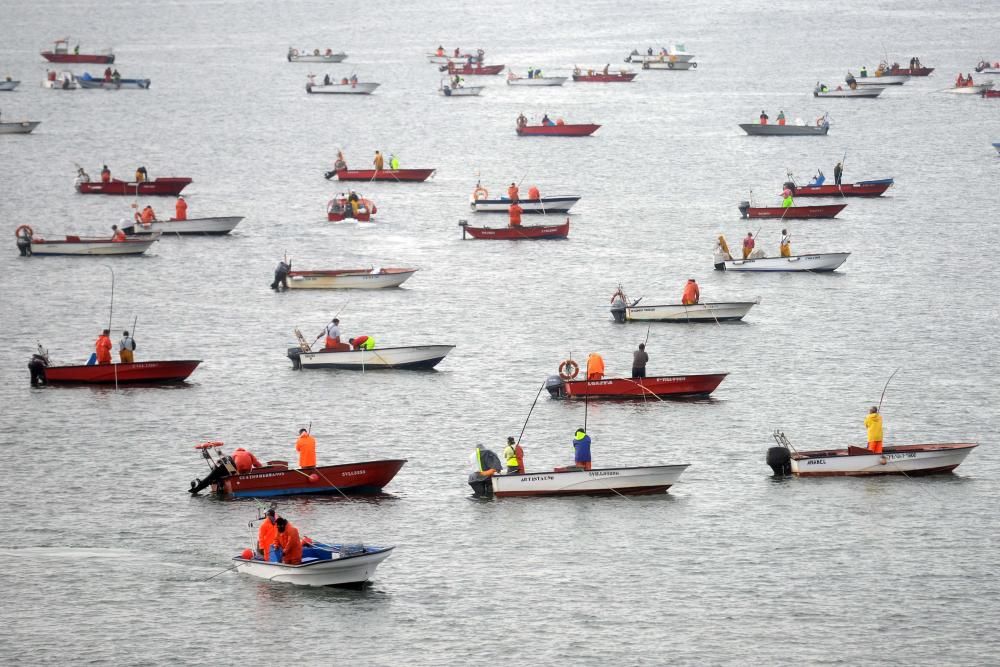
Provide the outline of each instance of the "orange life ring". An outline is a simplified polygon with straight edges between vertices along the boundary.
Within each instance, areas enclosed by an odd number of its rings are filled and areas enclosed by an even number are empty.
[[[816,126],[822,126],[823,118],[824,117],[820,117],[816,119]]]
[[[221,447],[225,444],[220,441],[208,441],[195,446],[195,449],[209,449],[215,447]]]
[[[474,191],[473,196],[474,200],[477,201],[481,199],[488,199],[489,195],[488,190],[478,185]]]
[[[21,230],[27,230],[29,236],[33,237],[33,231],[31,227],[26,224],[22,224],[16,228],[15,232],[15,236],[20,239],[21,235]]]
[[[579,370],[579,365],[571,359],[567,359],[560,364],[559,369],[559,377],[564,380],[571,380],[578,376]]]

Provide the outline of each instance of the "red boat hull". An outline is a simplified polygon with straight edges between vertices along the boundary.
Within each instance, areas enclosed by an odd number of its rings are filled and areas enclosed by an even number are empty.
[[[463,239],[467,234],[475,239],[496,240],[523,240],[564,239],[568,237],[569,229],[569,220],[559,225],[523,225],[498,228],[480,227],[473,227],[463,224]]]
[[[378,494],[394,477],[407,461],[403,460],[386,460],[298,469],[288,467],[277,462],[269,462],[268,466],[255,469],[251,472],[227,476],[215,485],[215,491],[237,497],[262,497],[307,494],[340,494],[338,492],[360,494]]]
[[[59,366],[52,366],[45,368],[45,381],[50,384],[68,383],[89,384],[167,383],[184,381],[202,361],[198,360],[178,360],[176,361],[153,361],[97,365]]]
[[[472,66],[464,65],[460,67],[453,64],[449,64],[447,70],[449,74],[468,75],[494,75],[498,74],[504,69],[505,65],[492,65]]]
[[[435,171],[435,169],[401,169],[397,170],[336,170],[336,176],[340,181],[376,181],[399,182],[419,182],[427,180]]]
[[[745,217],[756,219],[768,218],[791,219],[829,219],[833,218],[848,205],[844,204],[832,204],[830,205],[800,206],[794,206],[786,208],[778,207],[752,207],[748,209]]]
[[[77,190],[82,194],[96,194],[137,196],[135,195],[150,196],[158,195],[165,196],[176,196],[188,185],[192,182],[192,178],[168,177],[145,182],[129,182],[113,179],[107,183],[96,181],[80,183]]]
[[[917,77],[925,77],[934,71],[934,68],[922,67],[920,68],[893,68],[887,73],[890,75],[907,75]]]
[[[519,136],[570,136],[574,137],[591,135],[602,126],[595,124],[564,124],[562,125],[555,125],[525,126],[516,129]]]
[[[864,183],[833,185],[809,186],[796,186],[794,196],[814,197],[825,196],[862,197],[876,197],[881,195],[891,187],[891,182],[868,184]]]
[[[115,59],[114,54],[81,54],[59,53],[45,51],[40,54],[49,62],[60,63],[86,63],[109,64],[113,63]]]
[[[570,381],[563,381],[561,387],[550,389],[550,394],[558,398],[585,398],[636,399],[660,397],[670,397],[674,398],[708,396],[718,387],[728,374],[711,374],[649,377],[636,379],[628,378],[609,378],[593,381],[582,380]]]
[[[1000,90],[987,89],[983,91],[983,97],[988,98],[1000,98]]]
[[[574,82],[631,82],[636,77],[636,73],[626,73],[610,74],[587,74],[573,75]]]

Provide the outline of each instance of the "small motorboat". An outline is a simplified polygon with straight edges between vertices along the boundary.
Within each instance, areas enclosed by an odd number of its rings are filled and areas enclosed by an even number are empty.
[[[131,182],[114,179],[107,182],[97,181],[87,181],[75,183],[77,191],[82,194],[96,194],[130,196],[175,196],[179,194],[192,182],[192,178],[182,177],[161,177],[149,181]]]
[[[127,363],[53,366],[50,362],[46,353],[33,356],[32,363],[38,366],[31,369],[33,374],[39,373],[41,381],[36,385],[55,384],[154,384],[180,383],[186,380],[202,361],[198,360],[155,360]]]
[[[496,75],[503,71],[506,65],[486,65],[479,63],[469,63],[461,64],[451,62],[440,68],[440,71],[447,71],[450,76],[458,75],[465,76],[489,76]]]
[[[640,378],[603,378],[599,380],[576,380],[571,377],[565,378],[561,375],[553,375],[546,378],[545,386],[551,397],[558,399],[636,399],[659,398],[696,398],[709,396],[729,373],[665,376],[652,376]]]
[[[0,91],[12,91],[20,84],[20,80],[14,80],[8,79],[6,80],[0,81]]]
[[[872,86],[867,86],[855,88],[844,88],[839,86],[835,89],[829,89],[823,90],[823,86],[816,86],[813,91],[814,97],[821,98],[866,98],[871,99],[879,97],[886,87]]]
[[[992,63],[982,59],[975,68],[975,72],[986,74],[1000,74],[1000,61]]]
[[[330,48],[321,53],[320,49],[314,49],[311,54],[304,50],[302,52],[295,48],[290,47],[287,54],[287,61],[293,63],[297,62],[306,63],[337,63],[341,62],[347,58],[347,54],[343,52],[334,53]]]
[[[106,238],[89,238],[72,235],[68,235],[59,240],[45,239],[32,235],[27,254],[37,256],[136,256],[144,253],[160,238],[160,232],[152,234],[145,238],[129,238],[123,241],[116,241]]]
[[[749,272],[832,272],[841,266],[847,259],[851,253],[847,252],[840,253],[825,253],[806,255],[795,255],[788,257],[775,257],[751,256],[746,259],[733,259],[729,254],[717,253],[714,257],[714,266],[716,270]]]
[[[588,70],[585,72],[575,67],[572,77],[574,82],[599,82],[603,83],[614,82],[630,82],[634,80],[637,75],[637,73],[622,69],[618,72],[608,72],[601,70]]]
[[[190,218],[183,220],[171,218],[167,220],[155,220],[151,223],[133,222],[121,227],[126,234],[139,236],[159,233],[185,235],[222,235],[229,234],[244,218],[240,216],[222,216],[220,217]]]
[[[427,180],[437,169],[409,169],[357,170],[341,169],[325,173],[328,180],[334,176],[343,181],[369,181],[392,182],[421,182]]]
[[[555,496],[584,495],[595,496],[636,495],[663,493],[675,484],[689,464],[611,468],[596,468],[585,470],[574,467],[522,474],[495,474],[485,477],[473,472],[468,481],[476,496],[501,498],[508,497]]]
[[[309,80],[306,85],[306,91],[310,94],[339,94],[366,95],[370,94],[380,86],[380,84],[372,82],[347,81],[343,80],[337,83],[323,84],[315,84],[312,76]]]
[[[419,269],[413,268],[370,268],[364,269],[306,270],[289,271],[288,276],[289,280],[288,284],[290,289],[373,289],[398,287],[415,273]]]
[[[79,88],[79,84],[77,78],[71,72],[65,71],[58,73],[50,69],[41,84],[43,88],[55,90],[75,90]]]
[[[327,205],[327,215],[328,221],[335,222],[340,222],[346,220],[352,220],[358,222],[369,222],[372,216],[377,214],[377,208],[372,201],[364,198],[358,200],[358,207],[356,212],[350,203],[348,197],[343,194],[330,200]]]
[[[294,370],[314,369],[371,370],[400,369],[416,370],[434,368],[454,349],[455,345],[429,345],[386,347],[376,347],[372,349],[349,349],[345,350],[329,349],[312,350],[310,345],[306,342],[300,331],[295,331],[300,345],[286,349]]]
[[[942,443],[884,446],[882,453],[874,453],[866,447],[852,446],[842,449],[802,451],[794,449],[783,432],[777,429],[773,435],[777,445],[767,451],[767,463],[777,475],[793,474],[800,477],[868,476],[901,474],[908,477],[952,472],[979,443]]]
[[[602,125],[594,124],[558,124],[551,125],[537,125],[537,126],[525,125],[517,126],[516,131],[519,136],[546,136],[579,137],[592,135]]]
[[[438,90],[440,95],[447,97],[479,96],[482,91],[486,87],[482,86],[469,86],[459,85],[454,87],[443,81],[440,85]]]
[[[716,323],[741,321],[749,312],[753,306],[760,303],[760,298],[746,302],[700,302],[696,304],[655,304],[639,306],[642,297],[630,302],[620,285],[611,300],[611,312],[615,322],[624,323],[629,321],[650,322],[700,323]]]
[[[858,87],[881,86],[903,85],[910,79],[909,75],[876,74],[868,77],[860,76],[854,79]]]
[[[100,79],[91,77],[86,73],[82,76],[77,78],[77,82],[82,89],[103,89],[108,90],[131,89],[149,89],[151,83],[151,79],[140,79],[136,78],[132,79],[121,78],[116,81],[102,78]]]
[[[40,125],[40,121],[17,121],[13,122],[0,122],[0,134],[29,134]]]
[[[512,70],[508,70],[507,85],[512,86],[546,87],[561,86],[567,81],[569,77],[561,76],[519,76]]]
[[[224,455],[221,450],[225,443],[214,441],[199,444],[195,446],[207,461],[210,471],[206,477],[193,480],[188,491],[194,496],[208,487],[216,494],[236,497],[266,497],[311,494],[380,494],[405,463],[406,459],[382,460],[297,469],[290,467],[286,461],[268,461],[266,465],[243,473],[238,472],[231,456]]]
[[[462,229],[462,238],[466,239],[468,235],[474,239],[495,240],[530,240],[563,239],[568,237],[570,223],[568,217],[564,223],[549,225],[509,225],[505,227],[494,228],[490,227],[475,227],[469,226],[467,220],[460,220],[459,225]]]
[[[95,54],[80,54],[78,44],[71,53],[69,47],[69,38],[57,40],[52,51],[45,51],[41,52],[42,57],[50,62],[65,63],[89,63],[110,64],[115,62],[115,56],[110,48],[106,50]]]
[[[699,63],[692,61],[688,61],[672,60],[670,56],[654,59],[648,59],[642,63],[642,69],[647,70],[657,70],[684,71],[696,69]]]
[[[970,95],[979,94],[981,95],[992,89],[994,85],[993,81],[989,80],[979,84],[957,86],[944,90],[944,93]]]
[[[476,54],[468,53],[462,53],[458,48],[449,54],[442,52],[427,53],[428,62],[434,64],[441,64],[446,65],[450,63],[455,63],[459,64],[471,62],[479,62],[486,53],[480,48]]]
[[[738,124],[750,136],[806,136],[827,135],[830,127],[828,117],[824,115],[816,120],[815,125],[797,124],[764,124],[756,123]]]
[[[790,180],[783,185],[791,191],[794,197],[822,197],[826,196],[845,197],[878,197],[885,193],[895,183],[893,178],[860,181],[855,183],[843,183],[839,185],[826,183],[819,185],[797,185]]]
[[[741,201],[738,207],[743,219],[832,219],[848,205],[846,204],[811,205],[783,207],[779,206],[773,207],[754,207],[747,201]]]
[[[519,198],[518,203],[524,213],[551,214],[565,214],[582,198],[577,195],[556,195],[542,197],[534,199],[530,198]],[[470,207],[477,213],[489,212],[508,213],[512,201],[506,197],[495,198],[491,199],[487,190],[478,184],[470,199]]]

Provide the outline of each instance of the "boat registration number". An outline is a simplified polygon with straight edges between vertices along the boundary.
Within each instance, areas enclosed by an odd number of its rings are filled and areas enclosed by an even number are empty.
[[[916,458],[916,452],[905,452],[903,453],[895,453],[885,454],[886,458],[890,460]]]

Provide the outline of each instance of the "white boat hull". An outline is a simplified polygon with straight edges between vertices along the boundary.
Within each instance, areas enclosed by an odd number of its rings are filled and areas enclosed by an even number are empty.
[[[514,79],[507,78],[507,85],[512,86],[548,87],[555,86],[561,86],[567,81],[569,77],[545,77],[531,78],[521,77]]]
[[[53,256],[57,255],[70,256],[106,256],[139,255],[145,253],[158,239],[159,235],[155,234],[152,238],[139,240],[133,239],[121,242],[99,241],[34,241],[31,245],[31,254],[38,256]]]
[[[886,89],[883,87],[868,86],[855,89],[829,90],[825,92],[814,89],[814,97],[821,98],[876,98]]]
[[[15,81],[0,81],[0,91],[11,91],[15,89],[20,83],[20,81]]]
[[[69,80],[59,79],[52,81],[47,79],[42,82],[42,88],[58,90],[75,90],[79,87],[77,82],[74,80]]]
[[[523,209],[523,213],[559,214],[566,213],[578,202],[581,197],[572,195],[558,196],[543,197],[539,199],[519,199],[518,204]],[[511,201],[505,197],[500,199],[470,199],[470,205],[475,212],[486,212],[509,213]]]
[[[464,86],[459,88],[444,87],[439,89],[439,94],[446,97],[479,96],[485,86]]]
[[[881,454],[848,455],[847,450],[799,452],[791,453],[791,466],[793,474],[803,477],[848,476],[870,476],[892,474],[905,474],[909,475],[947,472],[960,465],[976,445],[972,443],[943,445],[913,445],[894,447],[885,447]]]
[[[717,256],[714,261],[716,270],[752,272],[831,272],[840,267],[849,257],[850,253],[823,253],[819,254],[785,257],[771,257],[751,259],[737,259],[725,260]]]
[[[137,235],[145,235],[157,233],[191,235],[222,235],[230,233],[243,219],[242,215],[223,217],[191,218],[186,220],[158,220],[148,224],[136,223],[125,228],[127,233]]]
[[[307,560],[297,565],[289,565],[258,560],[248,560],[238,557],[233,560],[237,562],[236,571],[266,580],[303,586],[343,586],[361,584],[369,580],[373,575],[378,565],[390,555],[394,547],[381,548],[369,547],[372,552],[361,555],[353,555],[327,560]]]
[[[308,93],[315,94],[350,94],[357,95],[370,94],[381,85],[379,83],[367,82],[359,82],[355,84],[332,84],[328,85],[318,84],[307,84],[306,89]]]
[[[673,60],[674,62],[685,63],[693,61],[696,55],[687,53],[671,53],[665,54],[659,53],[650,55],[634,53],[625,58],[625,62],[632,63],[642,63],[666,60]]]
[[[23,121],[19,122],[0,122],[0,134],[30,134],[40,123],[40,121]]]
[[[344,61],[347,57],[346,53],[341,52],[329,55],[315,55],[311,54],[305,55],[295,55],[289,54],[287,58],[289,62],[298,63],[338,63]]]
[[[692,305],[674,304],[625,307],[625,317],[626,321],[651,322],[678,322],[682,323],[693,322],[712,323],[717,322],[742,320],[758,302],[735,302],[701,303]]]
[[[418,346],[376,348],[371,350],[331,351],[299,352],[299,363],[303,369],[312,369],[327,368],[351,370],[408,369],[433,368],[453,349],[454,345],[426,345]]]
[[[692,61],[652,60],[648,60],[642,64],[643,69],[654,70],[662,70],[683,71],[697,68],[698,64]]]
[[[580,495],[632,495],[664,492],[675,484],[689,464],[619,468],[609,468],[574,471],[529,473],[522,475],[493,475],[491,479],[493,495],[497,497]]]
[[[388,273],[378,272],[355,272],[338,275],[290,275],[288,283],[290,289],[376,289],[398,287],[412,276],[418,269]]]
[[[909,81],[910,75],[884,75],[882,76],[856,77],[855,81],[859,87],[868,86],[878,86],[901,85]]]
[[[992,81],[981,84],[977,84],[972,86],[956,87],[945,90],[944,92],[954,94],[981,94],[986,90],[992,89],[993,85]]]

